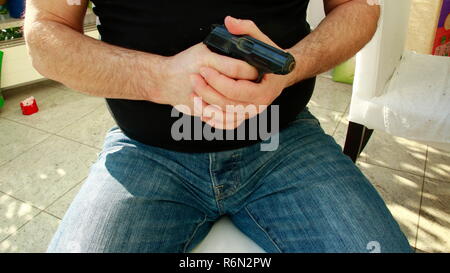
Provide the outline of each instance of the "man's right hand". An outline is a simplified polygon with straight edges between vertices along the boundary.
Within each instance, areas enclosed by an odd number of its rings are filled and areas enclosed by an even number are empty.
[[[159,103],[172,105],[179,111],[189,115],[200,116],[199,110],[194,108],[194,98],[199,96],[194,91],[193,86],[197,85],[202,80],[198,78],[200,67],[210,67],[233,79],[250,80],[254,80],[258,77],[258,72],[255,68],[244,61],[225,56],[212,52],[203,43],[199,43],[171,57],[169,57],[163,62],[162,75],[160,84],[161,96],[156,102]],[[219,107],[210,106],[208,110],[218,111],[214,114],[221,114],[226,115],[226,105],[237,105],[241,104],[245,106],[247,104],[230,100],[211,88],[206,96],[216,98],[213,100],[222,102],[216,106]],[[203,110],[208,105],[202,101]],[[204,101],[208,101],[207,97]]]

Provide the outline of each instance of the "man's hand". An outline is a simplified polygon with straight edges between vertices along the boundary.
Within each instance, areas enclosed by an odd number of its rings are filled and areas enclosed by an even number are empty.
[[[192,76],[193,89],[195,92],[194,96],[199,96],[203,99],[204,107],[211,105],[214,107],[208,107],[208,111],[203,111],[201,117],[205,122],[214,127],[221,129],[233,129],[237,127],[244,121],[255,116],[265,110],[281,93],[283,89],[293,83],[290,75],[284,75],[266,74],[261,83],[252,82],[257,77],[239,77],[238,73],[232,75],[226,72],[223,65],[218,67],[204,66],[200,67],[199,73]],[[225,26],[230,33],[237,35],[248,35],[270,45],[281,49],[255,25],[253,21],[236,19],[229,16],[225,18]],[[244,106],[239,108],[234,106]]]
[[[168,104],[172,105],[178,110],[186,114],[197,116],[202,115],[201,111],[197,111],[194,104],[195,97],[200,97],[195,92],[194,87],[197,86],[198,77],[194,76],[199,74],[201,68],[208,68],[215,71],[220,71],[220,73],[230,79],[249,80],[255,80],[259,74],[254,67],[243,61],[218,54],[210,51],[204,43],[200,43],[176,55],[168,58],[163,66],[163,79],[162,84],[165,91],[159,103]],[[220,96],[220,105],[233,104],[237,104],[240,102]],[[205,98],[221,95],[212,89],[210,94],[206,94]],[[210,106],[210,110],[214,108],[216,113],[221,113],[221,109]],[[209,106],[205,102],[199,101],[203,107]]]

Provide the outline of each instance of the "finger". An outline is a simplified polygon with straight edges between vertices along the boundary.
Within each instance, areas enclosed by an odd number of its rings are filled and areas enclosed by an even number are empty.
[[[205,109],[208,105],[207,103],[202,100],[201,96],[200,96],[194,92],[190,94],[192,103],[192,105],[194,116],[201,117],[203,114],[203,109]]]
[[[229,77],[234,79],[251,80],[256,80],[259,74],[257,69],[244,61],[229,57],[225,56],[212,52],[211,53],[210,57],[207,61],[207,65],[215,69],[225,75]]]
[[[223,111],[215,105],[210,105],[204,102],[200,96],[194,92],[191,96],[193,100],[193,105],[195,116],[199,116],[202,121],[208,124],[213,127],[220,129],[232,129],[236,122],[239,124],[246,119],[244,118],[239,118],[235,119],[234,114],[236,113],[232,112],[228,113]]]
[[[203,113],[202,117],[205,119],[211,120],[212,123],[213,121],[217,124],[222,124],[233,121],[236,118],[234,117],[235,113],[233,112],[226,112],[224,111],[220,108],[215,105],[209,105],[203,109]]]
[[[253,21],[249,20],[238,19],[230,16],[225,17],[225,25],[228,31],[233,34],[238,35],[248,35],[263,42],[280,49],[272,40],[259,29]]]
[[[254,102],[255,97],[255,92],[260,86],[260,84],[257,84],[250,81],[242,80],[235,80],[228,77],[224,75],[213,69],[206,67],[200,68],[200,73],[208,85],[209,85],[224,96],[228,98],[236,101],[245,102]]]
[[[204,122],[208,124],[208,125],[217,129],[226,130],[232,130],[240,126],[245,120],[244,118],[240,119],[232,119],[224,120],[222,117],[218,116],[216,117],[211,119],[207,121]]]
[[[227,120],[224,127],[225,127],[225,130],[230,130],[235,129],[241,125],[241,124],[245,122],[246,119],[244,118],[236,118],[232,120]]]
[[[204,122],[215,128],[224,130],[228,130],[237,128],[241,123],[245,121],[245,116],[239,116],[235,117],[236,112],[229,112],[231,113],[223,112],[221,109],[214,105],[210,105],[203,101],[201,97],[196,93],[194,92],[190,94],[193,104],[192,108],[195,110],[191,111],[189,107],[185,105],[183,109],[187,108],[186,113],[190,115],[194,112],[194,116],[198,116]]]
[[[201,119],[206,123],[212,127],[219,129],[222,129],[227,128],[231,125],[227,125],[227,121],[229,124],[233,119],[234,121],[234,113],[227,113],[223,111],[221,109],[214,105],[208,105],[202,109],[202,114]]]
[[[208,104],[216,105],[224,111],[227,111],[228,106],[239,105],[245,105],[244,103],[231,100],[227,98],[207,84],[203,77],[197,74],[194,74],[190,76],[192,86],[196,94],[198,94],[202,99],[204,101]]]
[[[212,105],[208,105],[203,111],[203,114],[201,118],[202,120],[203,121],[212,127],[219,129],[221,129],[225,128],[226,113],[225,113],[218,108]]]
[[[235,112],[231,113],[226,112],[226,115],[222,116],[219,116],[221,115],[212,118],[211,121],[211,122],[215,122],[217,124],[223,124],[224,126],[224,128],[229,129],[236,128],[236,125],[241,123],[247,119],[245,115],[239,115],[239,114]]]
[[[186,105],[181,105],[181,104],[179,105],[175,105],[174,107],[177,111],[186,115],[195,115],[190,107]]]
[[[225,112],[225,115],[217,115],[212,117],[209,123],[210,125],[215,124],[214,127],[218,127],[219,124],[221,128],[232,129],[236,128],[244,121],[252,118],[262,112],[265,109],[260,107],[260,109],[255,105],[249,105],[245,107],[241,106],[235,107],[228,112]]]

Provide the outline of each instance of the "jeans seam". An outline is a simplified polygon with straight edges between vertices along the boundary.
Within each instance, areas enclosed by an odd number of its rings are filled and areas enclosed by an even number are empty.
[[[282,253],[282,251],[278,245],[275,242],[265,229],[258,223],[254,217],[250,212],[246,206],[245,209],[245,210],[251,219],[257,226],[266,236],[272,243],[278,251],[280,253]]]
[[[205,213],[204,219],[198,224],[197,225],[193,233],[186,243],[185,244],[184,248],[183,249],[183,253],[186,253],[186,250],[189,245],[192,241],[196,234],[199,228],[205,223],[207,219],[207,215]]]
[[[221,215],[222,211],[221,206],[218,199],[220,199],[217,197],[220,197],[220,193],[219,191],[219,196],[217,196],[216,189],[217,182],[215,178],[215,176],[212,170],[212,166],[213,162],[212,155],[213,154],[209,153],[209,172],[211,181],[213,188],[213,193],[216,204],[218,210],[218,214]]]

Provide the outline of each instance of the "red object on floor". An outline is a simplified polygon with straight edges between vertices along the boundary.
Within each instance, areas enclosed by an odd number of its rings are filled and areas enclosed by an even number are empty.
[[[36,101],[34,97],[30,97],[20,103],[23,115],[31,115],[39,111]]]

